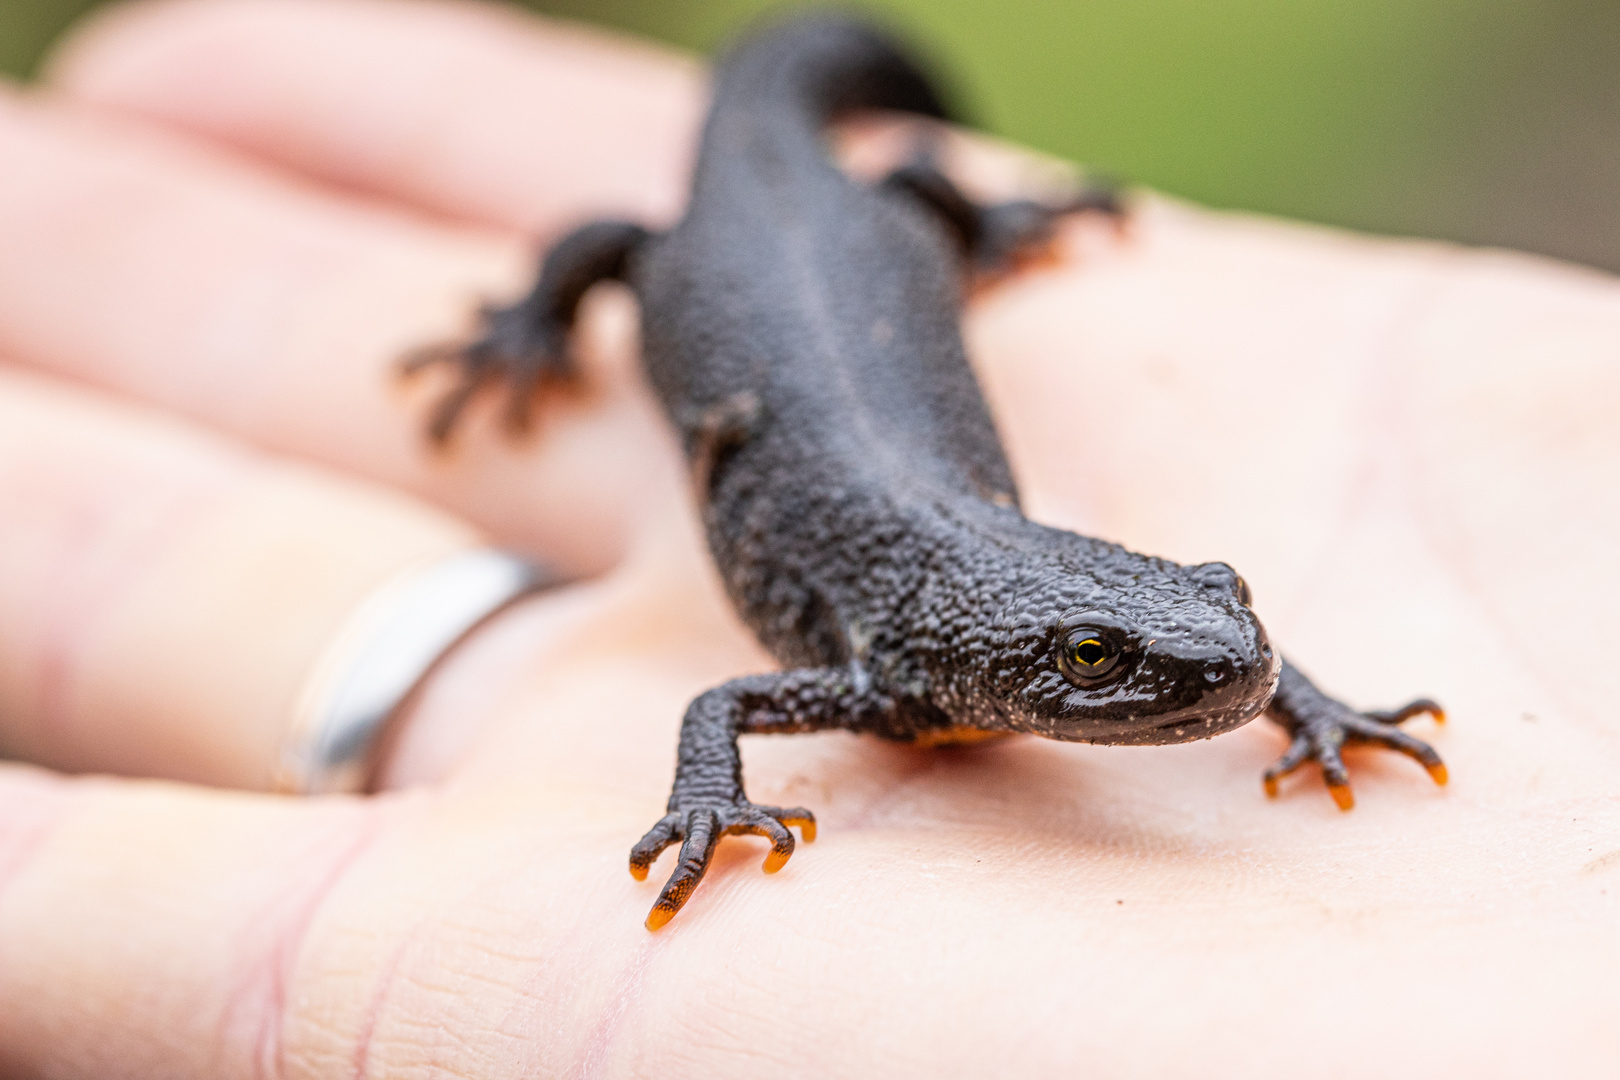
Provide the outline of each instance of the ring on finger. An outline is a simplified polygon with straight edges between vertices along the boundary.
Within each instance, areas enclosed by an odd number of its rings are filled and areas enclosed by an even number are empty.
[[[362,791],[370,778],[376,746],[391,717],[445,655],[482,623],[524,596],[563,583],[554,571],[512,553],[487,546],[444,556],[410,568],[388,580],[357,605],[312,670],[298,701],[275,777],[275,790],[288,794],[312,795]]]

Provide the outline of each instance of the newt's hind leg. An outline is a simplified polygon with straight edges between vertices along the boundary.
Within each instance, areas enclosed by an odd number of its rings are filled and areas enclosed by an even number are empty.
[[[1446,714],[1435,701],[1420,698],[1396,710],[1360,713],[1321,692],[1300,671],[1284,659],[1277,691],[1267,713],[1294,738],[1285,754],[1265,771],[1262,779],[1268,796],[1276,797],[1279,779],[1312,759],[1319,763],[1327,787],[1341,810],[1349,810],[1355,804],[1339,749],[1346,744],[1375,743],[1408,755],[1423,765],[1437,784],[1444,785],[1448,779],[1446,767],[1433,747],[1401,730],[1397,725],[1414,716],[1428,714],[1443,724]]]
[[[993,273],[1016,265],[1020,259],[1045,247],[1052,239],[1057,221],[1068,214],[1090,213],[1103,214],[1117,223],[1124,221],[1125,209],[1118,190],[1109,184],[1098,183],[1083,188],[1070,198],[1048,204],[1026,199],[984,205],[971,200],[931,161],[923,159],[896,169],[882,182],[885,189],[904,193],[925,203],[950,229],[976,270]]]
[[[427,430],[433,443],[444,444],[468,403],[479,390],[497,381],[506,383],[508,427],[518,432],[527,427],[535,389],[546,378],[570,379],[576,374],[568,352],[568,338],[581,300],[590,287],[604,280],[624,280],[634,251],[651,235],[644,227],[620,220],[588,223],[563,237],[544,255],[536,283],[527,296],[507,307],[484,306],[480,314],[481,334],[473,341],[435,344],[412,352],[401,364],[407,374],[441,363],[454,367],[459,377],[434,408]]]
[[[878,721],[894,707],[889,700],[861,686],[850,670],[818,668],[739,678],[700,695],[688,708],[682,724],[676,776],[666,815],[631,849],[629,873],[644,881],[653,862],[669,846],[680,842],[680,859],[645,921],[649,930],[661,929],[684,904],[705,874],[721,836],[740,833],[760,834],[773,841],[763,869],[770,874],[784,866],[796,846],[788,826],[798,825],[806,843],[815,839],[815,818],[809,810],[755,805],[745,796],[736,738],[743,733],[792,733],[839,727],[858,727]]]

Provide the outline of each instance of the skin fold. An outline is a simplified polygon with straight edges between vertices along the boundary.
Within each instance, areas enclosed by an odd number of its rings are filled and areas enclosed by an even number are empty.
[[[1267,627],[1311,673],[1361,705],[1432,692],[1455,720],[1438,738],[1455,778],[1443,792],[1394,755],[1354,758],[1361,806],[1348,816],[1301,782],[1267,803],[1254,776],[1284,745],[1263,725],[1180,747],[1105,747],[1029,738],[930,751],[835,732],[742,742],[751,798],[818,811],[816,856],[760,876],[761,841],[728,843],[681,917],[656,936],[640,927],[657,887],[623,875],[624,850],[660,813],[681,709],[706,688],[771,664],[729,611],[687,500],[680,451],[636,373],[634,308],[622,294],[592,297],[578,336],[584,386],[540,401],[533,441],[515,453],[496,423],[471,424],[447,460],[421,449],[419,419],[444,386],[387,377],[402,350],[456,333],[479,297],[517,295],[538,237],[601,213],[666,224],[677,211],[702,96],[690,62],[477,8],[373,1],[159,3],[115,12],[68,44],[42,89],[0,97],[0,548],[0,749],[20,763],[0,765],[0,1076],[1085,1075],[1606,1075],[1614,1059],[1620,949],[1620,737],[1609,706],[1619,513],[1620,289],[1610,277],[1520,256],[1364,238],[1146,200],[1124,244],[1101,222],[1064,228],[1057,261],[977,296],[965,321],[966,343],[1032,519],[1194,564],[1220,558],[1242,568]],[[446,664],[400,728],[374,798],[291,800],[257,794],[272,768],[277,719],[344,607],[394,568],[480,535],[597,576],[510,612]],[[966,149],[963,182],[1004,196],[1042,172],[1025,156]]]

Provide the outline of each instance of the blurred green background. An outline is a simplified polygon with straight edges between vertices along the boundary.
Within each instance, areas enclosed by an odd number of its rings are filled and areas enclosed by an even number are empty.
[[[880,0],[869,5],[916,32],[956,77],[979,122],[1006,136],[1209,205],[1257,210],[1381,232],[1431,236],[1524,248],[1620,271],[1620,0],[1004,0]],[[710,50],[741,22],[775,4],[751,0],[535,0],[535,9],[620,27],[700,50]],[[24,75],[55,36],[95,0],[0,0],[0,67]]]

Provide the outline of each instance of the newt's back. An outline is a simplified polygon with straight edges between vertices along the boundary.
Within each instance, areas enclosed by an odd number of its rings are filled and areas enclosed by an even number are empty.
[[[960,258],[942,225],[910,198],[850,181],[826,156],[825,126],[840,113],[856,107],[905,109],[934,116],[944,111],[920,73],[883,38],[859,23],[822,17],[753,39],[718,70],[714,105],[701,143],[691,203],[684,221],[647,251],[636,281],[643,300],[648,364],[667,405],[684,431],[693,414],[742,392],[754,392],[769,412],[755,436],[790,453],[799,422],[812,423],[820,455],[854,453],[848,465],[898,467],[931,484],[960,485],[962,469],[1010,493],[1006,464],[959,337]],[[962,467],[939,470],[955,459]]]
[[[884,39],[857,23],[823,17],[753,39],[719,69],[713,108],[701,144],[690,209],[682,222],[642,252],[632,278],[643,307],[644,356],[651,375],[702,476],[711,543],[737,601],[761,631],[760,619],[781,620],[786,596],[811,606],[842,603],[849,577],[862,575],[871,532],[886,516],[961,496],[1012,503],[1016,492],[984,401],[968,365],[959,330],[961,257],[943,226],[906,195],[857,184],[828,159],[823,129],[839,112],[856,107],[902,108],[934,116],[944,112],[920,73]],[[760,590],[778,594],[762,612]]]

